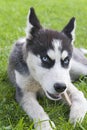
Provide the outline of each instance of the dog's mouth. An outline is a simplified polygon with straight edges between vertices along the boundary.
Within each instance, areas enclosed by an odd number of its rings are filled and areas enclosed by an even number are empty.
[[[53,94],[47,91],[47,95],[49,99],[50,98],[52,100],[60,100],[61,98],[61,94],[56,93],[58,94]]]

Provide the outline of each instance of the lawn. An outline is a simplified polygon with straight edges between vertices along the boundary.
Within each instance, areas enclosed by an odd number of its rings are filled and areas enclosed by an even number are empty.
[[[25,0],[1,0],[0,3],[0,130],[32,130],[33,128],[33,123],[26,114],[16,102],[15,97],[15,88],[13,88],[9,81],[7,74],[8,57],[13,44],[19,37],[21,37],[25,36],[26,19],[28,12],[29,8],[32,6],[34,7],[41,22],[44,27],[60,30],[64,27],[71,17],[75,16],[77,21],[76,36],[75,46],[87,48],[87,0],[77,0],[79,1],[74,0],[70,1],[70,0]],[[57,129],[58,130],[87,130],[87,114],[82,124],[77,124],[76,128],[73,127],[68,121],[69,107],[65,104],[62,102],[55,102],[51,101],[44,97],[41,102],[40,98],[39,100],[40,104],[44,107],[45,111],[49,114],[50,118],[55,122]],[[82,79],[81,79],[75,83],[75,84],[78,88],[79,89],[83,91],[86,97],[87,97],[87,79],[86,77]]]

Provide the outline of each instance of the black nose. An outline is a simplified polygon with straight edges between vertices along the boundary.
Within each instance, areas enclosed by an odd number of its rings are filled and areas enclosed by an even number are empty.
[[[54,86],[55,90],[60,93],[61,92],[63,92],[66,88],[66,84],[62,83],[55,83]]]

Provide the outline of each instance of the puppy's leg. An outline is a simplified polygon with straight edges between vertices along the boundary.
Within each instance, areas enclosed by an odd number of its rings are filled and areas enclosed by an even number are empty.
[[[69,119],[70,117],[70,121],[72,124],[73,122],[75,126],[76,122],[82,122],[83,119],[87,111],[87,101],[82,92],[77,89],[72,83],[70,83],[68,88],[67,91],[68,91],[70,95],[71,105],[70,115]]]
[[[35,93],[31,92],[26,92],[26,94],[25,92],[21,101],[21,104],[26,113],[33,119],[35,123],[34,126],[36,129],[37,130],[52,130],[49,120],[50,120],[48,116],[44,111],[43,109],[38,102],[36,98],[36,97]]]

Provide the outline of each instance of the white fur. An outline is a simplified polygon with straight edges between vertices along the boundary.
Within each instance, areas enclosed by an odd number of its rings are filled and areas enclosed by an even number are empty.
[[[72,46],[75,40],[75,35],[76,23],[76,19],[74,22],[74,28],[71,33],[72,37]]]
[[[62,53],[62,56],[61,57],[63,61],[68,55],[68,53],[65,49]]]
[[[29,90],[31,92],[36,92],[40,89],[41,89],[40,85],[33,79],[31,75],[30,76],[24,75],[24,76],[19,73],[19,72],[15,70],[16,83],[17,83],[20,88],[24,91],[28,91]]]
[[[36,130],[52,130],[51,126],[50,125],[49,120],[50,120],[48,116],[44,111],[42,107],[40,105],[36,99],[36,98],[35,94],[30,92],[26,92],[23,98],[21,103],[23,108],[32,119],[33,117],[34,123],[34,127],[35,125]]]
[[[69,118],[70,122],[74,124],[75,126],[76,122],[82,122],[83,119],[87,111],[87,101],[82,92],[77,89],[74,85],[70,83],[71,84],[68,84],[67,92],[68,91],[69,92],[71,101],[72,103],[70,113],[70,117]]]
[[[69,92],[71,102],[72,102],[70,114],[70,121],[75,124],[78,121],[82,121],[87,111],[87,103],[85,98],[83,94],[70,83],[69,69],[64,69],[60,64],[60,59],[58,62],[58,55],[56,55],[56,54],[60,54],[59,52],[55,52],[55,57],[56,62],[54,66],[49,70],[50,69],[46,69],[41,66],[41,61],[39,55],[38,57],[31,53],[29,53],[27,59],[27,63],[31,71],[32,75],[36,80],[37,81],[38,81],[45,92],[47,96],[47,97],[51,99],[47,94],[46,92],[48,91],[49,92],[53,94],[56,94],[57,93],[54,88],[54,83],[59,82],[65,83],[67,87],[67,91]],[[56,48],[55,51],[58,51],[58,46],[54,47]],[[31,61],[32,59],[32,63]]]
[[[54,60],[55,58],[55,52],[51,49],[49,50],[48,50],[47,54],[50,58]]]
[[[54,48],[54,50],[50,49],[50,51],[49,49],[47,53],[50,58],[52,59],[56,59],[56,60],[60,59],[60,57],[64,60],[68,55],[68,53],[65,49],[62,53],[62,57],[59,49],[61,48],[61,41],[56,39],[54,39],[52,43]]]
[[[55,39],[53,39],[52,44],[54,48],[55,58],[56,61],[59,61],[60,57],[61,54],[59,50],[61,47],[61,40]]]
[[[25,83],[26,85],[28,78],[27,80],[27,76],[25,76],[21,75],[18,71],[15,70],[15,74],[16,82],[22,89],[26,86]]]
[[[19,72],[15,70],[16,82],[22,90],[23,92],[23,97],[20,103],[20,106],[21,104],[23,108],[26,112],[34,121],[34,125],[37,130],[52,130],[52,129],[49,122],[50,120],[48,116],[44,111],[43,109],[38,102],[36,98],[36,92],[42,88],[40,86],[31,76],[27,77],[29,76],[24,76],[19,73]],[[54,123],[52,121],[52,126],[55,127]]]
[[[39,56],[35,56],[33,53],[29,52],[28,54],[27,61],[26,61],[28,65],[28,66],[30,69],[30,71],[35,80],[39,82],[41,86],[44,90],[47,95],[47,91],[53,94],[56,94],[57,93],[54,88],[54,84],[57,83],[62,83],[60,82],[67,84],[67,82],[70,82],[69,69],[63,69],[65,68],[61,67],[60,58],[60,53],[58,49],[59,46],[57,46],[57,41],[55,44],[54,42],[55,51],[54,49],[55,64],[50,70],[42,67],[41,64],[41,60]]]
[[[29,17],[31,12],[30,11],[29,9],[29,13],[27,17],[27,26],[25,30],[26,34],[26,36],[28,39],[32,39],[32,37],[31,32],[30,34],[32,27],[33,29],[33,25],[29,22]]]
[[[17,42],[20,44],[24,43],[25,41],[26,43],[26,39],[24,38],[20,38]]]

